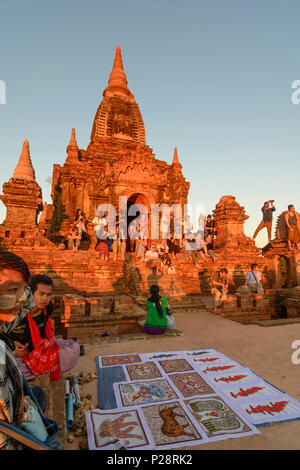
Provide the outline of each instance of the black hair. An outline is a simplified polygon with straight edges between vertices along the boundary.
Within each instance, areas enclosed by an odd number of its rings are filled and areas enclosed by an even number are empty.
[[[293,206],[295,205],[292,204],[288,205],[288,209],[289,211],[291,207],[295,207]]]
[[[252,271],[254,267],[259,265],[255,264],[257,263],[253,263],[252,265],[251,263],[251,269]]]
[[[33,295],[36,290],[39,283],[42,284],[47,285],[52,287],[53,285],[53,281],[49,276],[42,274],[37,274],[39,275],[35,275],[31,276],[30,283],[29,285]]]
[[[219,272],[221,272],[219,273],[223,272],[227,274],[228,274],[228,272],[227,268],[221,268]]]
[[[23,277],[25,282],[29,282],[30,274],[29,269],[27,265],[23,259],[15,254],[11,252],[7,251],[0,251],[0,272],[4,270],[5,269],[14,270],[22,274]]]
[[[152,285],[150,288],[150,293],[151,295],[149,299],[147,300],[149,301],[153,303],[154,303],[160,317],[162,318],[163,315],[161,306],[160,301],[161,296],[159,294],[159,286],[157,285]]]

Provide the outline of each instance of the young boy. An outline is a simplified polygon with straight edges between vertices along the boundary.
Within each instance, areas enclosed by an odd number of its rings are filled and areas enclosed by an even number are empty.
[[[39,274],[31,277],[30,285],[35,305],[27,316],[21,321],[19,325],[10,332],[10,337],[14,342],[17,349],[17,361],[22,372],[27,380],[33,379],[35,377],[30,368],[22,359],[24,355],[33,351],[34,347],[32,335],[32,329],[29,324],[33,320],[38,330],[37,334],[42,339],[46,338],[50,341],[56,341],[59,349],[58,356],[58,362],[57,366],[62,373],[72,369],[77,363],[80,352],[80,345],[72,340],[54,339],[54,327],[52,317],[54,310],[54,304],[51,299],[53,287],[53,282],[51,278],[43,274]],[[57,372],[58,377],[52,379],[56,381],[59,377],[59,372]]]

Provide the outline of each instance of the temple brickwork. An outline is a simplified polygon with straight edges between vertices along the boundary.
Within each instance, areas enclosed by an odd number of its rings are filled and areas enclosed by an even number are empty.
[[[151,148],[146,144],[144,123],[134,96],[127,87],[127,80],[123,67],[120,48],[117,47],[113,68],[110,75],[107,88],[103,91],[103,99],[98,108],[93,124],[90,142],[86,150],[79,149],[76,140],[75,129],[72,129],[71,139],[67,149],[67,157],[63,166],[55,164],[53,169],[52,198],[59,187],[61,192],[65,210],[65,219],[62,224],[61,234],[66,236],[78,208],[83,210],[89,223],[95,215],[97,207],[101,204],[112,204],[119,215],[119,196],[127,197],[129,203],[143,203],[150,212],[151,204],[181,204],[182,210],[187,201],[189,186],[182,173],[182,167],[179,161],[177,149],[174,150],[173,161],[171,165],[156,158]],[[88,224],[89,233],[92,234],[92,225]]]

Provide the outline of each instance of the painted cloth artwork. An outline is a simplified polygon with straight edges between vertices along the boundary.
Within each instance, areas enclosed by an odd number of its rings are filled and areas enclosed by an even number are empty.
[[[170,378],[183,396],[186,397],[202,394],[211,394],[215,393],[213,390],[197,372],[186,373],[174,374],[170,375]]]
[[[222,435],[248,433],[253,434],[253,429],[240,418],[235,411],[230,408],[220,396],[215,396],[208,398],[199,397],[184,401],[187,407],[199,424],[209,438]]]
[[[183,408],[180,402],[176,401],[168,404],[147,406],[143,406],[141,409],[143,413],[155,444],[156,448],[165,448],[170,449],[172,445],[178,447],[179,444],[186,445],[188,441],[199,441],[203,438],[192,423],[186,412]]]
[[[243,370],[241,369],[235,373],[217,374],[207,377],[207,380],[211,383],[213,387],[224,387],[224,385],[241,384],[245,384],[253,382],[257,380],[257,377],[250,372],[249,370],[245,369]]]
[[[143,362],[145,363],[133,364],[125,366],[130,380],[136,380],[140,379],[140,380],[157,378],[162,376],[154,362]]]
[[[176,372],[181,372],[193,370],[193,367],[184,359],[176,359],[172,360],[167,360],[159,361],[160,366],[162,367],[164,371],[168,374]]]
[[[134,448],[145,448],[149,443],[139,416],[138,412],[134,410],[119,411],[111,410],[103,412],[102,410],[94,410],[91,412],[86,412],[85,416],[87,425],[87,430],[89,441],[89,446],[90,450],[116,450],[116,444],[121,442],[123,446],[129,449]]]
[[[242,368],[241,364],[237,364],[235,363],[231,362],[227,364],[211,365],[203,365],[199,366],[200,371],[207,376],[208,375],[213,375],[217,373],[231,372],[235,372],[237,370]]]
[[[166,379],[161,379],[161,380],[137,382],[118,383],[113,385],[116,395],[118,405],[124,407],[143,404],[141,403],[150,403],[160,401],[164,401],[176,398],[178,398],[175,392]]]
[[[271,398],[260,400],[250,400],[247,402],[239,403],[238,407],[247,418],[251,422],[256,425],[260,425],[264,424],[291,420],[300,419],[300,403],[283,393],[272,396]]]
[[[159,360],[173,358],[171,359],[179,357],[180,358],[184,357],[184,351],[167,351],[169,352],[164,352],[146,353],[140,354],[142,361],[155,360]]]
[[[230,361],[230,359],[223,355],[219,354],[205,354],[203,355],[195,356],[190,359],[192,363],[198,365],[199,367],[221,365],[228,363],[229,364],[230,362],[233,363],[233,361]]]
[[[273,395],[279,392],[274,388],[270,386],[270,385],[263,381],[259,381],[253,384],[244,386],[239,386],[227,387],[222,389],[222,393],[225,397],[230,399],[233,403],[242,401],[249,400],[249,398],[262,398],[266,396]]]
[[[138,354],[129,354],[131,355],[126,355],[106,356],[101,356],[99,357],[99,361],[101,361],[100,366],[102,365],[102,367],[117,365],[128,364],[132,363],[141,362],[141,359]]]

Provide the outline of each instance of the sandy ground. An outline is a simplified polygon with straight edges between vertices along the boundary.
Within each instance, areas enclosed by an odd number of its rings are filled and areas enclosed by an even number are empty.
[[[294,351],[291,347],[292,342],[300,339],[300,327],[296,324],[280,326],[264,327],[256,325],[243,325],[214,315],[206,311],[187,313],[179,313],[175,314],[177,328],[185,333],[182,337],[166,337],[137,340],[101,345],[85,345],[85,356],[80,357],[75,372],[96,372],[95,358],[100,355],[108,355],[132,353],[140,353],[179,350],[201,348],[214,348],[243,364],[248,367],[254,372],[293,397],[300,401],[300,365],[294,365],[291,360],[291,356]],[[300,450],[300,421],[279,424],[269,425],[260,429],[260,434],[254,436],[237,438],[191,447],[182,447],[182,449],[238,450],[261,449],[281,449]],[[97,402],[97,380],[83,385],[83,394],[91,393],[92,397],[91,403],[96,406]],[[69,450],[78,448],[78,440],[77,442],[68,445]]]

